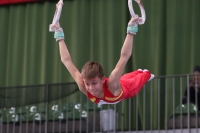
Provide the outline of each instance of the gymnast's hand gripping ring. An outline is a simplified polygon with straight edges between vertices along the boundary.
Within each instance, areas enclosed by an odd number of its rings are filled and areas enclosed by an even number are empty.
[[[135,0],[138,4],[140,8],[141,12],[141,16],[143,17],[139,17],[139,21],[136,22],[141,25],[144,24],[145,20],[146,20],[146,16],[144,7],[141,1],[142,0]],[[128,5],[131,16],[134,18],[136,17],[136,15],[133,9],[132,2],[132,0],[128,0]]]
[[[59,1],[56,6],[56,9],[52,23],[53,24],[55,24],[59,22],[60,16],[62,11],[63,1],[64,0],[59,0]],[[50,27],[49,30],[50,32],[54,32],[56,30]]]

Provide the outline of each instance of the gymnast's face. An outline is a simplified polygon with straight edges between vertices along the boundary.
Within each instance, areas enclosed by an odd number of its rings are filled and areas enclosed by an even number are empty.
[[[85,86],[86,90],[94,96],[99,98],[103,98],[104,94],[103,87],[104,81],[105,83],[105,78],[103,77],[104,78],[99,78],[97,75],[96,77],[91,79],[87,79],[83,78],[83,79]]]

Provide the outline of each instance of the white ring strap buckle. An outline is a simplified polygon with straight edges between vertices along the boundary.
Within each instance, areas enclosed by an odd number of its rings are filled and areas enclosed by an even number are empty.
[[[57,4],[56,9],[52,23],[53,24],[55,24],[59,22],[60,16],[62,11],[63,1],[64,0],[59,0],[59,2]],[[52,28],[49,29],[50,32],[54,32],[56,30]]]
[[[143,17],[139,17],[139,21],[136,22],[141,25],[144,24],[145,20],[146,20],[146,16],[144,7],[141,1],[142,0],[135,0],[138,4],[140,8],[141,12],[141,16]],[[136,17],[135,13],[133,9],[132,2],[132,0],[128,0],[128,5],[131,16],[134,18]]]

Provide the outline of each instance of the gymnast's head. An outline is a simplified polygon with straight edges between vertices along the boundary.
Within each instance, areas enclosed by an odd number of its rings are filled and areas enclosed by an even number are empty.
[[[91,61],[88,61],[88,63],[87,61],[83,67],[81,72],[83,79],[92,79],[96,77],[100,78],[100,79],[104,78],[104,72],[102,67],[99,63]]]
[[[98,94],[102,93],[103,87],[103,83],[104,85],[105,79],[104,72],[102,66],[98,63],[90,61],[88,61],[83,67],[81,72],[83,80],[83,81],[88,92],[89,92],[95,96],[100,95]]]

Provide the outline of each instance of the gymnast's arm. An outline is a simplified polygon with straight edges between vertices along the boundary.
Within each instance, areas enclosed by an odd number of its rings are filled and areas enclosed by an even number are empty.
[[[134,36],[134,34],[127,34],[126,38],[125,39],[124,43],[121,50],[120,58],[114,69],[111,73],[109,77],[108,86],[109,90],[115,95],[118,95],[121,91],[121,89],[119,81],[123,73],[125,66],[126,65],[128,60],[132,54],[132,48]],[[132,18],[130,22],[134,23],[138,18]]]
[[[79,71],[75,66],[71,59],[71,57],[67,47],[64,40],[60,40],[59,43],[60,54],[62,63],[63,63],[70,73],[74,79],[76,83],[77,83],[80,90],[81,91],[85,94],[87,95],[87,91],[86,90],[83,82],[81,73]]]
[[[50,26],[51,28],[55,28],[57,30],[55,31],[60,33],[59,36],[61,33],[61,39],[59,39],[56,37],[57,42],[58,40],[59,45],[59,49],[62,63],[63,63],[69,72],[70,73],[77,84],[81,92],[83,92],[86,96],[87,94],[87,92],[84,84],[82,79],[82,75],[81,74],[72,61],[70,54],[64,40],[64,34],[62,29],[59,24],[59,23],[57,24],[51,24]],[[55,34],[54,37],[55,39]]]

